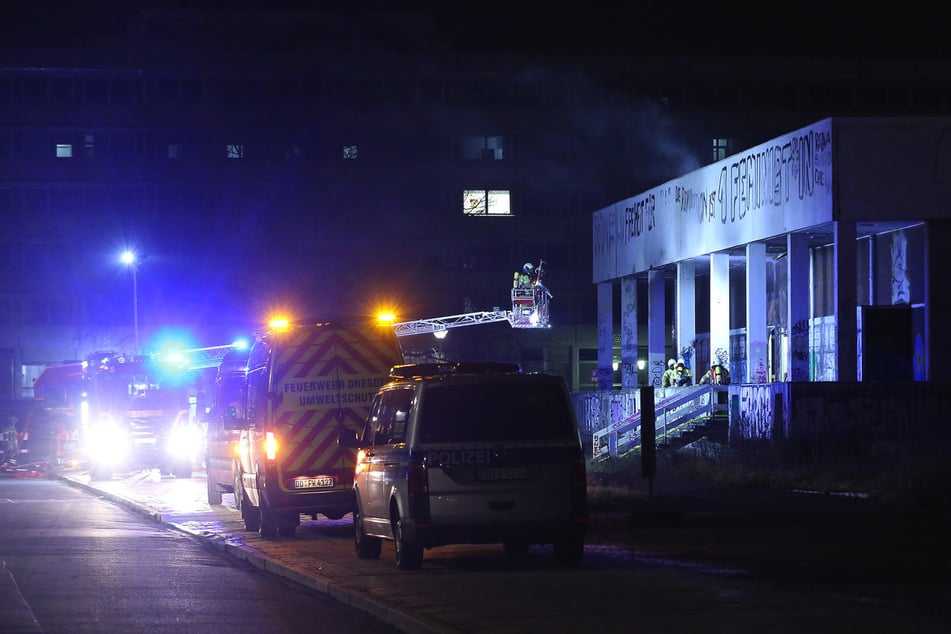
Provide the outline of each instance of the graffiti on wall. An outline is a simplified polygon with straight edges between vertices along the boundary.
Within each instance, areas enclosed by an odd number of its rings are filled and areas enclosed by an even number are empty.
[[[835,319],[832,315],[814,319],[810,330],[811,372],[813,381],[837,381],[836,351],[836,338],[837,332]]]
[[[621,379],[621,385],[623,389],[628,389],[635,388],[638,383],[638,373],[636,363],[624,362],[621,365],[622,374]]]
[[[809,328],[808,321],[804,320],[799,320],[793,324],[790,333],[790,368],[791,372],[790,376],[790,380],[795,381],[809,381],[809,367],[810,360],[809,343]]]
[[[658,388],[662,387],[662,381],[664,372],[666,369],[666,365],[662,358],[660,360],[651,358],[649,365],[649,382],[653,387]]]
[[[593,241],[595,280],[607,280],[643,272],[658,266],[725,249],[831,220],[831,150],[832,139],[831,122],[825,120],[758,146],[598,211],[593,218]]]
[[[740,438],[752,440],[767,440],[773,438],[773,423],[775,419],[773,408],[773,390],[767,385],[744,385],[739,388],[738,419],[733,423],[732,428]]]
[[[907,267],[907,238],[904,231],[899,231],[892,236],[890,252],[891,260],[891,304],[910,303],[910,282]]]

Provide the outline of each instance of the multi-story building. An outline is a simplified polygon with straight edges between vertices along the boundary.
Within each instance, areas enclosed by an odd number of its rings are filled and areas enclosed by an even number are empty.
[[[560,53],[557,46],[528,53],[465,47],[429,29],[426,14],[359,15],[328,10],[304,12],[147,11],[97,37],[58,47],[5,51],[0,74],[0,346],[4,362],[3,397],[26,396],[40,367],[99,349],[132,347],[154,345],[165,331],[190,333],[196,346],[217,345],[256,326],[274,308],[315,315],[366,311],[389,302],[405,320],[507,307],[514,270],[543,258],[553,300],[550,330],[513,330],[506,325],[459,329],[432,345],[453,356],[485,355],[565,374],[575,390],[591,389],[590,373],[597,368],[597,293],[592,277],[592,213],[613,202],[822,117],[867,114],[945,114],[951,104],[951,67],[938,60],[763,58]],[[115,259],[126,246],[145,256],[132,272]]]

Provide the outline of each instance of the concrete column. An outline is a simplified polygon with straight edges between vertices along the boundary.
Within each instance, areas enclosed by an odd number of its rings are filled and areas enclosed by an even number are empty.
[[[767,306],[766,289],[766,247],[764,243],[749,243],[746,247],[746,352],[747,360],[745,382],[752,383],[764,383],[768,381],[767,363],[768,347],[768,340],[766,310]]]
[[[836,381],[845,382],[856,381],[858,376],[857,315],[857,265],[856,226],[854,222],[836,221],[834,225],[834,249],[835,271],[834,311],[836,328],[835,333]]]
[[[730,348],[730,316],[729,253],[712,253],[710,257],[710,348],[711,362],[717,359],[717,352],[721,350],[729,356]],[[692,371],[696,376],[698,369],[693,367]]]
[[[697,373],[694,348],[693,344],[696,338],[696,298],[695,291],[696,281],[695,263],[691,261],[682,261],[677,263],[676,334],[674,357],[683,356],[692,369],[695,377]],[[689,348],[688,353],[684,352],[684,348]]]
[[[810,381],[810,327],[811,305],[810,268],[810,253],[807,234],[789,233],[787,237],[787,318],[788,330],[785,345],[785,355],[788,361],[788,377],[776,377],[783,381]]]
[[[661,388],[663,373],[666,368],[665,354],[666,350],[666,333],[665,288],[664,274],[662,270],[649,270],[648,275],[648,381],[654,388]]]
[[[621,362],[622,366],[621,383],[621,388],[626,390],[638,388],[638,379],[637,356],[638,352],[637,295],[637,279],[633,276],[627,276],[621,279]]]
[[[599,283],[597,287],[598,351],[598,390],[611,390],[613,385],[613,283]]]
[[[916,345],[915,368],[914,372],[915,380],[932,381],[945,385],[951,382],[951,366],[947,362],[948,352],[951,348],[951,319],[947,319],[951,312],[951,278],[947,274],[947,254],[944,250],[951,244],[951,222],[944,220],[938,221],[932,220],[927,223],[926,229],[924,267],[925,309],[924,341],[919,355]]]

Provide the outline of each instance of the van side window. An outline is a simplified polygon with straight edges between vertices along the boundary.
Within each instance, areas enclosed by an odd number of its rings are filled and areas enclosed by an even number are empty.
[[[248,408],[246,414],[247,419],[253,424],[264,424],[267,411],[267,375],[263,369],[248,373]]]
[[[410,387],[391,390],[383,393],[380,399],[380,410],[375,423],[376,427],[373,444],[379,445],[405,442],[406,423],[415,390]]]
[[[375,398],[371,406],[370,412],[363,430],[362,437],[362,443],[371,445],[373,444],[379,424],[382,408],[383,397],[378,395]]]

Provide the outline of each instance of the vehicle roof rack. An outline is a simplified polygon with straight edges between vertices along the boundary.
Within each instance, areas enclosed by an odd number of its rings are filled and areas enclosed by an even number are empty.
[[[390,378],[394,379],[433,376],[472,374],[496,374],[521,373],[520,364],[508,362],[445,362],[443,363],[431,363],[405,364],[393,366],[390,372]]]

